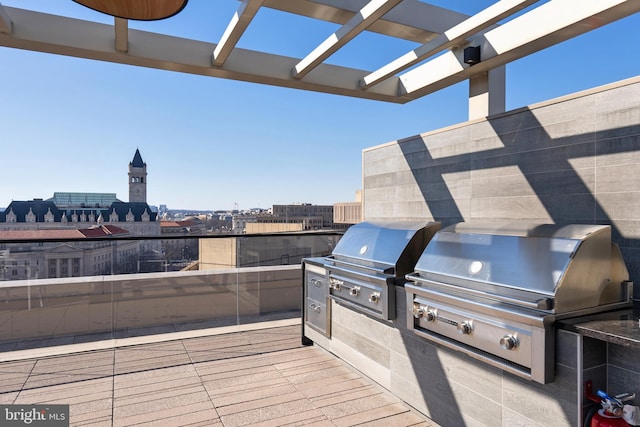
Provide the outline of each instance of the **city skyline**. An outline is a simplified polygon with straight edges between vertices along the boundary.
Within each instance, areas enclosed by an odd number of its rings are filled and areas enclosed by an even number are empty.
[[[0,193],[0,207],[5,207],[13,200],[47,199],[56,191],[114,193],[122,200],[127,200],[127,165],[137,147],[148,165],[148,204],[178,209],[219,210],[246,209],[299,202],[326,205],[354,200],[362,179],[362,149],[467,121],[468,84],[464,82],[402,105],[100,62],[0,47],[0,77],[5,82],[0,110],[3,130],[0,168],[8,178]],[[507,65],[506,110],[510,110],[637,75],[640,63],[619,40],[638,33],[640,17],[636,14]],[[170,27],[176,34],[216,42],[228,21],[237,7],[237,2],[215,3],[192,0],[179,16],[157,23],[130,23],[131,27],[153,30],[159,26]],[[267,10],[268,19],[256,19],[255,30],[242,37],[240,47],[251,49],[283,49],[282,54],[303,58],[310,48],[295,36],[298,31],[315,34],[320,41],[336,27],[301,18],[290,29],[269,27],[280,20],[280,16]],[[409,43],[396,44],[373,34],[358,41],[355,47],[336,54],[336,59],[360,68],[375,69],[366,49],[383,49],[390,59],[416,46]],[[94,20],[110,21],[72,2],[52,4],[29,0],[2,0],[3,6],[22,7]],[[432,3],[466,13],[476,12],[495,2],[439,1]],[[584,60],[597,48],[599,61]]]
[[[116,193],[92,192],[58,191],[54,192],[50,197],[38,197],[22,200],[12,200],[11,202],[19,202],[43,200],[52,200],[55,204],[56,199],[63,198],[65,201],[68,196],[70,202],[73,198],[74,202],[80,203],[78,198],[85,196],[84,201],[91,200],[86,206],[93,206],[95,201],[99,201],[94,207],[105,207],[111,204],[112,200],[123,202],[130,202],[141,201],[146,203],[146,200],[131,200],[132,194],[131,185],[142,185],[138,183],[145,181],[135,181],[139,184],[132,184],[133,180],[129,184],[128,198],[118,197]],[[231,211],[246,212],[256,210],[267,210],[273,207],[274,204],[266,206],[256,206],[240,208],[238,203],[234,201],[234,205],[232,209],[203,208],[192,208],[170,207],[163,203],[155,205],[151,204],[149,205],[154,211],[158,211],[162,206],[169,212],[198,212],[202,213],[209,212],[233,212]],[[136,150],[131,164],[135,167],[136,157],[140,162],[144,162],[144,167],[146,170],[146,163],[142,158],[139,149]],[[303,201],[280,204],[281,205],[315,205]],[[0,206],[0,212],[6,209],[8,205],[6,206]],[[137,192],[135,198],[139,197]],[[129,175],[131,178],[131,171]]]

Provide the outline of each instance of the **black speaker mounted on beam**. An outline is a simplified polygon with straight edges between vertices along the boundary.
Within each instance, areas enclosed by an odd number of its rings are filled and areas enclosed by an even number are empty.
[[[481,62],[481,57],[480,46],[471,46],[464,49],[464,63],[472,66],[480,62]]]

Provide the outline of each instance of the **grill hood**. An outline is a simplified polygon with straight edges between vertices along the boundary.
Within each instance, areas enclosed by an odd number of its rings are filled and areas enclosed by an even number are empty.
[[[478,291],[475,295],[481,298],[483,294],[489,297],[498,296],[502,302],[512,303],[558,314],[619,302],[623,296],[622,283],[628,280],[629,276],[618,247],[611,242],[611,227],[603,225],[533,225],[521,224],[475,225],[467,223],[460,223],[441,230],[432,239],[415,266],[416,276],[422,279],[450,285],[448,290],[454,293],[469,295],[468,291]]]
[[[419,257],[432,236],[440,227],[439,223],[433,223],[402,221],[390,221],[388,222],[362,222],[351,226],[337,244],[332,253],[332,258],[336,261],[362,267],[367,267],[400,277],[412,272]]]

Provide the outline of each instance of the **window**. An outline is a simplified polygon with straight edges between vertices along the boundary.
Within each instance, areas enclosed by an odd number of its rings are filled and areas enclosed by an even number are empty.
[[[56,267],[56,260],[52,259],[50,259],[48,263],[49,263],[49,277],[56,277],[56,272],[57,274]]]

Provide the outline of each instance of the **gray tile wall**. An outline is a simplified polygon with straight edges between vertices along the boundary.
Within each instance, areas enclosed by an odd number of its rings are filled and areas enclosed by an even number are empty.
[[[626,392],[633,393],[637,396],[640,391],[640,357],[638,357],[638,352],[623,346],[609,343],[607,352],[608,358],[607,392],[611,395],[615,395]],[[636,399],[634,404],[638,405],[639,400]]]
[[[474,121],[367,149],[363,152],[364,220],[410,219],[441,221],[445,225],[461,221],[477,221],[501,219],[519,219],[555,223],[591,223],[612,225],[614,239],[620,246],[633,282],[640,283],[640,145],[640,77],[563,99],[511,112],[485,120]],[[640,285],[635,287],[635,298],[640,300]]]
[[[583,382],[591,381],[592,385],[592,394],[599,390],[608,390],[607,385],[607,343],[603,341],[598,340],[588,337],[583,337]],[[601,406],[588,399],[585,394],[583,395],[582,406],[583,415],[586,416],[591,409],[598,410]]]
[[[615,242],[620,246],[632,279],[636,284],[633,297],[640,299],[640,140],[640,77],[583,93],[497,116],[411,137],[365,150],[363,154],[363,199],[365,220],[435,220],[447,225],[461,221],[505,220],[520,219],[561,224],[568,223],[611,224]],[[350,355],[354,364],[370,358],[383,364],[385,386],[442,425],[579,425],[580,413],[589,401],[578,402],[577,341],[575,335],[565,331],[558,331],[556,381],[547,385],[533,383],[481,364],[464,356],[430,344],[407,333],[403,324],[404,309],[398,306],[399,324],[386,324],[361,316],[341,325],[339,312],[336,336],[358,344],[360,353]],[[583,379],[593,379],[595,389],[606,388],[610,393],[635,392],[640,380],[640,359],[626,348],[584,338]],[[357,340],[359,329],[368,340]],[[385,348],[383,357],[377,353],[379,348]],[[342,334],[341,327],[352,332]]]
[[[443,347],[418,337],[405,327],[408,313],[404,288],[396,288],[397,318],[389,322],[374,319],[333,302],[332,311],[332,336],[330,340],[315,338],[316,344],[320,345],[354,366],[443,427],[478,426],[578,426],[582,409],[578,404],[577,380],[577,335],[566,331],[557,331],[556,346],[558,351],[555,382],[545,385],[531,382],[482,363],[468,356]]]

